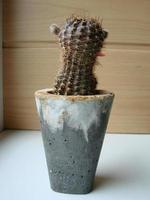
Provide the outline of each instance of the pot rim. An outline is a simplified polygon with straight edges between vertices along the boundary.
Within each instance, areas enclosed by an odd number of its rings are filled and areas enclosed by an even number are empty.
[[[93,95],[84,95],[86,96],[80,95],[59,95],[53,94],[54,89],[52,88],[48,88],[44,89],[38,90],[35,92],[35,97],[37,97],[41,99],[58,99],[56,100],[60,99],[72,101],[79,101],[97,99],[102,99],[110,97],[113,98],[115,96],[114,93],[110,92],[106,90],[96,90],[97,92],[97,94]]]

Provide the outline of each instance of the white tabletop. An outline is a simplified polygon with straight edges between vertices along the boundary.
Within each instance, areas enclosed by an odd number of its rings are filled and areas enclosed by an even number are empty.
[[[91,193],[84,195],[73,195],[58,193],[51,190],[49,182],[46,163],[42,141],[41,133],[37,131],[15,131],[8,130],[0,134],[0,200],[73,200],[85,200],[83,199],[90,200],[150,200],[150,158],[149,154],[150,150],[150,135],[106,134],[97,171],[95,182],[95,189]]]

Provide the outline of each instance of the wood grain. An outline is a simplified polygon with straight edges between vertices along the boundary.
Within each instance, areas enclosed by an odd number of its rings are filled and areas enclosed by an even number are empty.
[[[116,95],[108,129],[109,132],[117,132],[150,133],[150,125],[149,121],[150,117],[150,69],[149,65],[150,61],[150,50],[145,50],[109,49],[107,51],[107,57],[102,58],[98,61],[102,64],[96,67],[96,72],[99,82],[99,88],[107,89],[114,92]],[[59,56],[59,51],[56,44],[51,44],[51,47],[47,48],[5,48],[4,53],[4,100],[5,126],[6,128],[33,129],[39,129],[39,121],[37,117],[34,100],[34,90],[51,87],[55,75],[60,63],[58,58]]]
[[[103,18],[103,26],[108,29],[110,33],[109,37],[108,42],[113,43],[121,43],[144,44],[150,44],[150,11],[150,1],[146,0],[141,1],[139,0],[126,1],[122,0],[104,0],[106,1],[98,0],[87,1],[75,0],[65,0],[61,1],[51,0],[12,0],[3,1],[4,17],[4,45],[7,46],[10,41],[17,42],[51,41],[57,40],[49,32],[48,28],[51,23],[57,23],[62,25],[65,17],[73,13],[89,16],[98,16]]]

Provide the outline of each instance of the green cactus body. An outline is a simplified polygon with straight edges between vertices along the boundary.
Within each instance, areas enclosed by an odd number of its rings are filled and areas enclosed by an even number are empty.
[[[96,59],[97,53],[102,49],[104,39],[107,37],[107,32],[103,30],[98,20],[94,19],[83,18],[75,17],[71,17],[66,20],[65,24],[61,29],[55,25],[51,25],[51,31],[57,35],[58,35],[60,44],[62,48],[63,65],[58,74],[55,81],[54,88],[55,94],[64,95],[93,95],[96,93],[96,89],[97,81],[93,71],[94,71],[94,66]]]

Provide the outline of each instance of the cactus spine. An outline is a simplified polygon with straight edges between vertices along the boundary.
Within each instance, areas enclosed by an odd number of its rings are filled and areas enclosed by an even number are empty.
[[[54,93],[61,95],[93,95],[96,93],[96,89],[97,81],[95,76],[93,72],[94,70],[94,66],[96,59],[96,54],[101,50],[104,41],[107,36],[107,32],[102,29],[101,25],[98,20],[91,18],[90,19],[86,18],[77,17],[71,16],[66,21],[66,22],[62,28],[60,28],[56,25],[51,25],[51,31],[59,37],[59,41],[62,48],[63,64],[56,78],[54,86]]]

